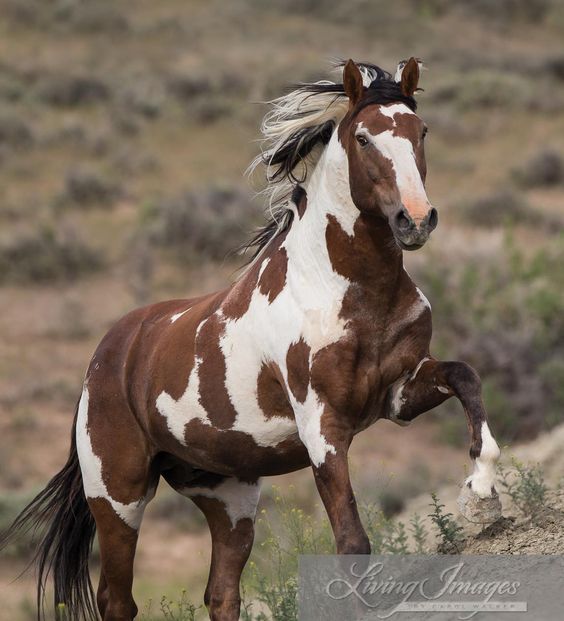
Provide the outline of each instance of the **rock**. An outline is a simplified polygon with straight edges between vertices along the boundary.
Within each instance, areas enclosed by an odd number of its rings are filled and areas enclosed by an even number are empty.
[[[457,500],[457,505],[462,517],[469,522],[483,526],[494,522],[502,516],[501,509],[501,503],[497,492],[491,498],[481,498],[467,485],[463,485]]]

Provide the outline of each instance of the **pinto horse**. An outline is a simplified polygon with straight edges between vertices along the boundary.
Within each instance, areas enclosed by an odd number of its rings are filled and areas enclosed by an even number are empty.
[[[211,570],[204,598],[212,621],[237,621],[240,610],[239,579],[252,547],[260,478],[310,467],[329,518],[339,554],[369,554],[369,541],[361,523],[349,475],[347,455],[353,437],[382,417],[403,425],[455,395],[462,402],[471,434],[470,455],[476,466],[465,484],[478,499],[495,497],[494,475],[499,449],[489,430],[477,373],[465,363],[440,361],[430,356],[431,313],[430,304],[403,268],[402,251],[421,248],[437,224],[437,212],[426,196],[425,124],[415,113],[420,61],[413,58],[399,66],[394,78],[373,64],[346,62],[342,83],[323,81],[304,85],[275,101],[262,126],[267,146],[260,159],[266,166],[273,218],[250,242],[255,258],[231,287],[199,298],[168,301],[135,310],[120,320],[102,340],[89,365],[75,417],[70,456],[63,469],[18,517],[3,542],[24,528],[44,527],[36,561],[39,567],[38,608],[42,609],[46,577],[54,573],[55,604],[64,601],[70,620],[96,619],[98,610],[104,621],[131,621],[138,612],[132,596],[133,562],[143,513],[161,477],[200,508],[208,522],[212,540]],[[87,560],[96,530],[99,538],[102,571],[96,597],[90,583]]]

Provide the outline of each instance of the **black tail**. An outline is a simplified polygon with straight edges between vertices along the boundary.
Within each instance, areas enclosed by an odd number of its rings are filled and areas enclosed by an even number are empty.
[[[32,562],[37,567],[37,607],[39,620],[44,618],[46,584],[49,576],[53,574],[55,617],[62,616],[70,621],[88,621],[97,619],[94,591],[89,576],[88,561],[96,529],[95,523],[84,494],[75,438],[76,418],[75,414],[70,452],[67,462],[63,468],[31,502],[21,512],[8,530],[0,535],[0,550],[21,534],[31,531],[39,538],[36,553]],[[60,604],[64,604],[64,614],[57,613]]]

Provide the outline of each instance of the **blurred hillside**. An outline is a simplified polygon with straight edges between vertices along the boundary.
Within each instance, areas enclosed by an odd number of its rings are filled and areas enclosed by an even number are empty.
[[[235,1],[0,0],[0,395],[0,524],[35,486],[42,485],[64,462],[75,404],[88,360],[104,332],[118,317],[138,304],[216,289],[234,278],[238,259],[229,254],[262,218],[260,200],[254,200],[242,173],[259,148],[256,141],[265,106],[253,103],[276,97],[291,83],[328,77],[331,57],[365,59],[393,71],[398,61],[415,54],[430,68],[422,76],[419,113],[430,126],[427,148],[429,197],[439,210],[440,224],[429,245],[405,260],[433,305],[436,356],[466,359],[481,372],[493,429],[506,442],[529,439],[564,419],[564,365],[564,12],[561,0],[352,0],[338,4],[325,0]],[[399,511],[403,499],[449,477],[459,480],[466,457],[466,426],[459,406],[450,402],[406,431],[380,423],[359,439],[354,459],[360,496],[371,494]],[[182,511],[166,497],[150,525],[163,541],[146,540],[145,582],[164,574],[178,581],[202,579],[205,565],[193,550],[207,550],[205,534],[189,540],[183,525],[171,535],[163,517]],[[29,583],[10,592],[15,608],[0,619],[26,615]],[[176,532],[179,567],[157,565]],[[306,472],[301,479],[304,502],[311,502],[311,483]],[[392,486],[386,472],[395,472]]]

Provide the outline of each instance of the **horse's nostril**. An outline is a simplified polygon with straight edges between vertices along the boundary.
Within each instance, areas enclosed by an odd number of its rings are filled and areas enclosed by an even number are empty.
[[[431,230],[435,229],[438,223],[438,213],[436,209],[432,208],[429,213],[428,218],[428,225]]]
[[[405,208],[402,208],[396,215],[395,219],[397,228],[401,230],[406,230],[410,228],[412,224],[412,220]]]

